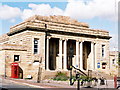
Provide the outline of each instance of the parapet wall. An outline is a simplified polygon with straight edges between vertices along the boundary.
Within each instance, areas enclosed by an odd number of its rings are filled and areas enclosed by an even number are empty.
[[[62,16],[34,16],[27,19],[27,20],[19,24],[12,27],[11,26],[10,33],[17,32],[27,27],[31,28],[44,29],[44,30],[46,29],[60,31],[66,32],[79,33],[94,35],[107,36],[109,36],[109,32],[104,30],[92,29],[89,28],[88,24],[84,23],[81,23],[73,19],[68,18],[70,17]]]

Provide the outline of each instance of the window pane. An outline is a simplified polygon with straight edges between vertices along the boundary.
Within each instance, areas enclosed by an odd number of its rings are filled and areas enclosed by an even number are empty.
[[[37,54],[38,52],[38,40],[40,39],[34,39],[34,54]]]
[[[19,55],[14,55],[14,61],[19,61]]]
[[[34,44],[38,44],[38,40],[35,39],[34,42]]]
[[[34,45],[34,48],[38,48],[38,45]]]
[[[38,50],[36,49],[34,49],[34,54],[37,54]]]
[[[104,48],[105,50],[105,45],[102,45],[102,57],[104,57],[105,52]]]

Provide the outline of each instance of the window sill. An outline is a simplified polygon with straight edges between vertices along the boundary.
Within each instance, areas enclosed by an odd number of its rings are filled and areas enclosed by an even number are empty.
[[[13,61],[19,63],[22,61]]]

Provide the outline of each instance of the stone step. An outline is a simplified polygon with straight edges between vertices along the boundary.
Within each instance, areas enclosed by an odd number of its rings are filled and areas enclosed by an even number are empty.
[[[92,77],[101,78],[102,77],[107,79],[108,80],[114,79],[112,78],[114,77],[110,75],[105,73],[106,72],[102,72],[94,71],[92,73]]]

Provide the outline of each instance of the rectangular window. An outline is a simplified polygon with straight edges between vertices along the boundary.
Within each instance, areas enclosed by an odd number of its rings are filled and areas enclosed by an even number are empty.
[[[14,62],[19,61],[20,61],[20,55],[14,55]]]
[[[39,65],[39,60],[34,60],[33,65]]]
[[[106,56],[105,55],[105,45],[102,45],[102,57]]]
[[[112,62],[112,64],[115,64],[115,59],[113,59]]]
[[[34,54],[38,54],[38,39],[34,39]]]

